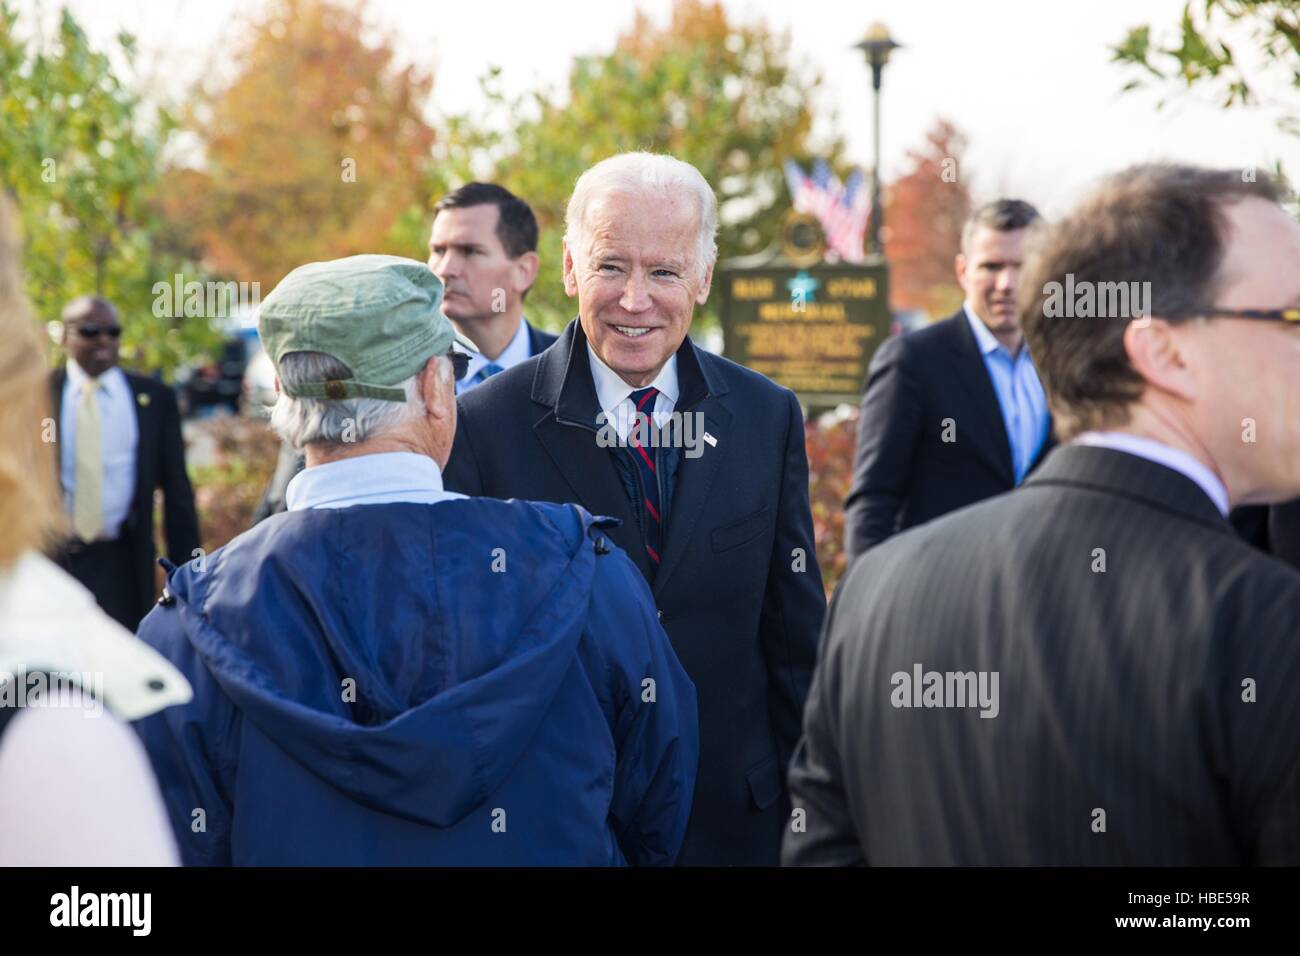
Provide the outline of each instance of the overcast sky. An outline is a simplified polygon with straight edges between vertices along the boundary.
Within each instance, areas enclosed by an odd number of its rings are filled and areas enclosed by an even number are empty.
[[[886,178],[903,169],[905,149],[919,145],[927,128],[941,115],[954,121],[971,140],[964,175],[979,199],[1013,193],[1035,202],[1050,214],[1061,210],[1091,178],[1133,162],[1162,158],[1222,165],[1271,164],[1280,158],[1295,179],[1300,173],[1300,138],[1284,136],[1273,123],[1275,113],[1220,109],[1203,98],[1184,93],[1162,112],[1155,111],[1155,93],[1119,93],[1131,73],[1110,61],[1109,45],[1122,39],[1128,27],[1149,21],[1167,30],[1178,23],[1183,0],[1094,0],[1084,3],[1055,0],[861,0],[725,0],[731,16],[790,29],[796,59],[822,72],[827,89],[816,107],[823,123],[836,123],[846,136],[851,158],[869,166],[871,155],[869,70],[852,46],[874,20],[883,20],[902,47],[886,70],[882,118],[883,162]],[[664,23],[672,0],[468,0],[370,0],[369,9],[377,25],[395,30],[401,56],[436,71],[432,113],[470,111],[481,101],[476,80],[491,66],[501,65],[509,92],[562,83],[574,55],[607,52],[639,8]],[[167,65],[162,86],[177,97],[208,63],[219,62],[243,12],[260,7],[263,0],[69,0],[94,40],[106,40],[123,28],[136,34],[147,53]],[[54,9],[51,0],[25,0],[19,7]]]

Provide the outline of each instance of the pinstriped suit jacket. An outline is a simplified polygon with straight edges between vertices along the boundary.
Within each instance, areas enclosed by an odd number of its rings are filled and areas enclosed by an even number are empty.
[[[1021,489],[958,511],[885,542],[854,563],[833,600],[790,779],[793,806],[807,811],[805,832],[786,832],[783,861],[791,864],[1156,865],[1300,864],[1300,573],[1242,543],[1196,483],[1162,466],[1110,449],[1069,446],[1054,451]],[[923,673],[999,672],[996,717],[984,717],[956,692],[964,682],[947,680],[931,700],[951,706],[927,707],[919,689],[900,690],[920,664]]]

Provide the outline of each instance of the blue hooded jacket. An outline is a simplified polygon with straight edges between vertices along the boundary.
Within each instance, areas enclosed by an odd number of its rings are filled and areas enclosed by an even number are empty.
[[[634,565],[601,531],[610,519],[594,518],[577,506],[467,498],[429,504],[399,503],[297,511],[271,517],[212,554],[169,572],[168,592],[140,626],[140,637],[172,661],[193,685],[194,698],[135,724],[151,755],[186,864],[602,865],[671,863],[681,844],[691,806],[698,754],[695,692],[658,622],[650,590]]]

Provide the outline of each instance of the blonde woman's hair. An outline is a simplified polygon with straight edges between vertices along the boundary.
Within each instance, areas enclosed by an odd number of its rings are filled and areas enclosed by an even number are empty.
[[[20,241],[16,214],[6,197],[0,192],[0,571],[8,570],[20,555],[45,548],[62,528],[63,516],[58,501],[54,447],[46,439],[56,435],[57,424],[50,413],[46,340],[32,314],[22,284]]]

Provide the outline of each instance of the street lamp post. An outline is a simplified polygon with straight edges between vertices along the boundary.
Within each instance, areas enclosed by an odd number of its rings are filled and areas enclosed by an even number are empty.
[[[880,189],[880,94],[883,70],[889,59],[890,53],[901,46],[892,39],[883,23],[877,22],[869,28],[865,39],[853,47],[862,50],[872,71],[874,143],[874,161],[872,181],[872,197],[868,233],[870,254],[877,256],[881,255],[880,231],[882,220]]]

